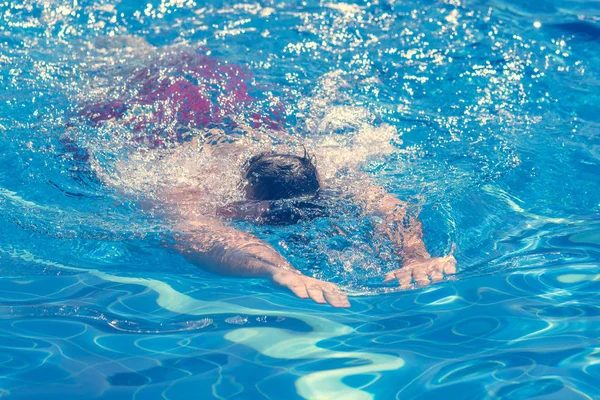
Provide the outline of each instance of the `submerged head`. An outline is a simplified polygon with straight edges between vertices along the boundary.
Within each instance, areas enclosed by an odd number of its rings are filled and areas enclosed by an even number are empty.
[[[311,157],[306,152],[302,157],[290,154],[262,153],[255,156],[248,161],[245,171],[245,192],[247,200],[277,200],[294,198],[306,196],[315,196],[320,188],[317,171]]]

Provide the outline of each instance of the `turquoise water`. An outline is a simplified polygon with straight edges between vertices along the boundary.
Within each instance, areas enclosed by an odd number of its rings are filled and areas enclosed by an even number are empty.
[[[195,2],[183,1],[7,2],[0,5],[0,324],[0,394],[15,398],[307,398],[597,398],[600,267],[600,6],[592,1],[382,1],[340,3],[333,1]],[[111,173],[129,146],[151,137],[151,152],[161,152],[160,142],[177,137],[179,122],[230,130],[232,116],[259,131],[275,127],[303,137],[332,134],[341,139],[363,131],[370,139],[365,148],[377,147],[382,127],[392,127],[391,152],[362,166],[382,185],[420,210],[430,253],[441,257],[456,242],[457,279],[403,292],[381,278],[399,264],[372,235],[370,225],[351,204],[340,204],[332,217],[285,227],[238,224],[272,244],[305,274],[337,283],[350,294],[351,309],[338,310],[298,299],[264,281],[224,278],[199,269],[165,246],[174,231],[166,222],[142,211],[138,198],[105,183],[94,164]],[[189,79],[200,64],[219,76],[193,114],[170,115],[157,88],[140,97],[140,87],[162,75]],[[110,120],[123,104],[129,106],[118,123]],[[142,193],[145,185],[123,179],[116,183],[135,185]],[[105,116],[98,124],[92,113]]]

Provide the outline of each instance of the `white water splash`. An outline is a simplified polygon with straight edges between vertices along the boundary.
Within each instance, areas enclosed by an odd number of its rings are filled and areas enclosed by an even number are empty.
[[[306,144],[316,152],[318,166],[321,177],[327,180],[333,178],[337,172],[343,169],[357,170],[369,160],[392,154],[398,150],[392,143],[401,144],[400,135],[395,127],[386,123],[377,124],[375,114],[364,107],[355,105],[353,99],[342,91],[350,85],[345,81],[343,72],[338,70],[322,75],[312,95],[302,100],[298,106],[302,112],[297,116],[306,131],[311,133],[306,139]]]

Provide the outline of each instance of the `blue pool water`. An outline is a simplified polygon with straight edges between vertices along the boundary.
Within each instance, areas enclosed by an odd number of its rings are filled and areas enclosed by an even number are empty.
[[[0,396],[18,399],[55,398],[281,399],[498,398],[590,399],[599,397],[600,257],[600,5],[593,1],[440,0],[304,1],[79,1],[29,0],[0,3]],[[383,257],[367,222],[353,206],[342,204],[331,218],[284,227],[238,225],[271,243],[305,274],[335,282],[350,294],[351,308],[340,310],[298,299],[264,281],[225,278],[202,271],[165,246],[173,229],[140,208],[135,197],[107,184],[93,172],[86,150],[107,169],[122,157],[120,138],[140,134],[131,124],[87,124],[81,110],[90,105],[132,100],[128,78],[154,67],[166,74],[187,74],[186,54],[200,54],[216,66],[231,66],[253,100],[229,105],[243,121],[258,115],[301,135],[327,130],[342,138],[360,129],[375,142],[381,126],[392,126],[392,152],[363,166],[382,186],[419,208],[431,254],[443,256],[456,242],[457,279],[405,292],[381,283],[383,275],[399,264],[395,257]],[[167,128],[160,115],[141,130],[156,135]],[[216,86],[214,102],[232,91]],[[159,111],[141,108],[138,119]],[[343,237],[332,237],[333,228],[347,232]]]

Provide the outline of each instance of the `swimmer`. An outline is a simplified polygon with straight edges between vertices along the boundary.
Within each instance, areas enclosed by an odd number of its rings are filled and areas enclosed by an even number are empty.
[[[343,85],[337,72],[326,75],[320,97],[312,99],[316,107],[310,112],[320,116],[307,130],[317,133],[313,138],[289,134],[275,109],[266,118],[254,112],[249,126],[241,122],[229,123],[225,134],[222,115],[238,115],[253,109],[254,103],[238,67],[223,65],[197,52],[186,52],[175,57],[167,53],[164,61],[127,78],[123,97],[111,102],[91,106],[82,112],[94,126],[133,126],[137,141],[149,140],[148,132],[157,127],[166,127],[167,137],[176,137],[179,144],[174,148],[161,148],[163,141],[156,136],[149,138],[156,151],[143,151],[117,163],[106,173],[93,157],[89,157],[102,181],[126,191],[139,184],[138,192],[152,195],[144,200],[146,208],[162,213],[177,233],[175,247],[191,263],[216,273],[242,277],[265,278],[303,298],[337,307],[350,307],[349,299],[337,286],[302,274],[272,246],[255,236],[231,227],[230,220],[241,219],[264,224],[293,223],[334,212],[333,207],[320,201],[328,191],[343,191],[342,195],[361,206],[364,214],[374,217],[376,235],[390,240],[402,260],[402,266],[382,277],[384,282],[397,281],[401,289],[437,282],[456,271],[456,261],[452,252],[444,257],[431,257],[424,244],[422,224],[417,218],[409,216],[406,204],[375,184],[368,174],[361,172],[361,165],[372,157],[393,151],[390,142],[399,136],[394,128],[385,124],[375,127],[369,114],[362,108],[331,104],[331,98],[336,96],[336,87]],[[221,99],[215,106],[211,104],[211,98]],[[153,107],[154,112],[146,113],[147,107]],[[232,199],[232,193],[238,193],[238,199]],[[178,65],[187,66],[183,73]]]
[[[402,267],[387,274],[383,282],[397,281],[401,289],[409,289],[413,284],[424,285],[439,281],[456,272],[456,261],[452,253],[444,257],[431,257],[423,241],[422,225],[420,221],[407,215],[407,204],[372,183],[367,174],[356,171],[341,181],[333,179],[329,182],[323,182],[315,165],[315,158],[304,151],[303,155],[277,152],[272,149],[255,155],[240,164],[241,186],[245,200],[215,208],[214,213],[198,213],[202,197],[211,189],[167,187],[161,197],[178,231],[185,233],[179,237],[176,247],[188,261],[216,273],[242,277],[266,278],[277,285],[288,289],[300,298],[310,299],[321,304],[327,303],[334,307],[350,307],[349,299],[336,285],[306,276],[296,269],[274,248],[257,237],[231,227],[226,221],[234,219],[243,219],[260,223],[291,223],[327,213],[317,199],[334,183],[341,184],[351,198],[360,205],[366,214],[377,217],[380,221],[375,228],[377,234],[391,240],[402,259]],[[224,155],[238,155],[242,158],[246,147],[237,142],[216,146],[194,140],[183,147],[201,148]],[[166,163],[179,163],[181,159],[179,150]]]

